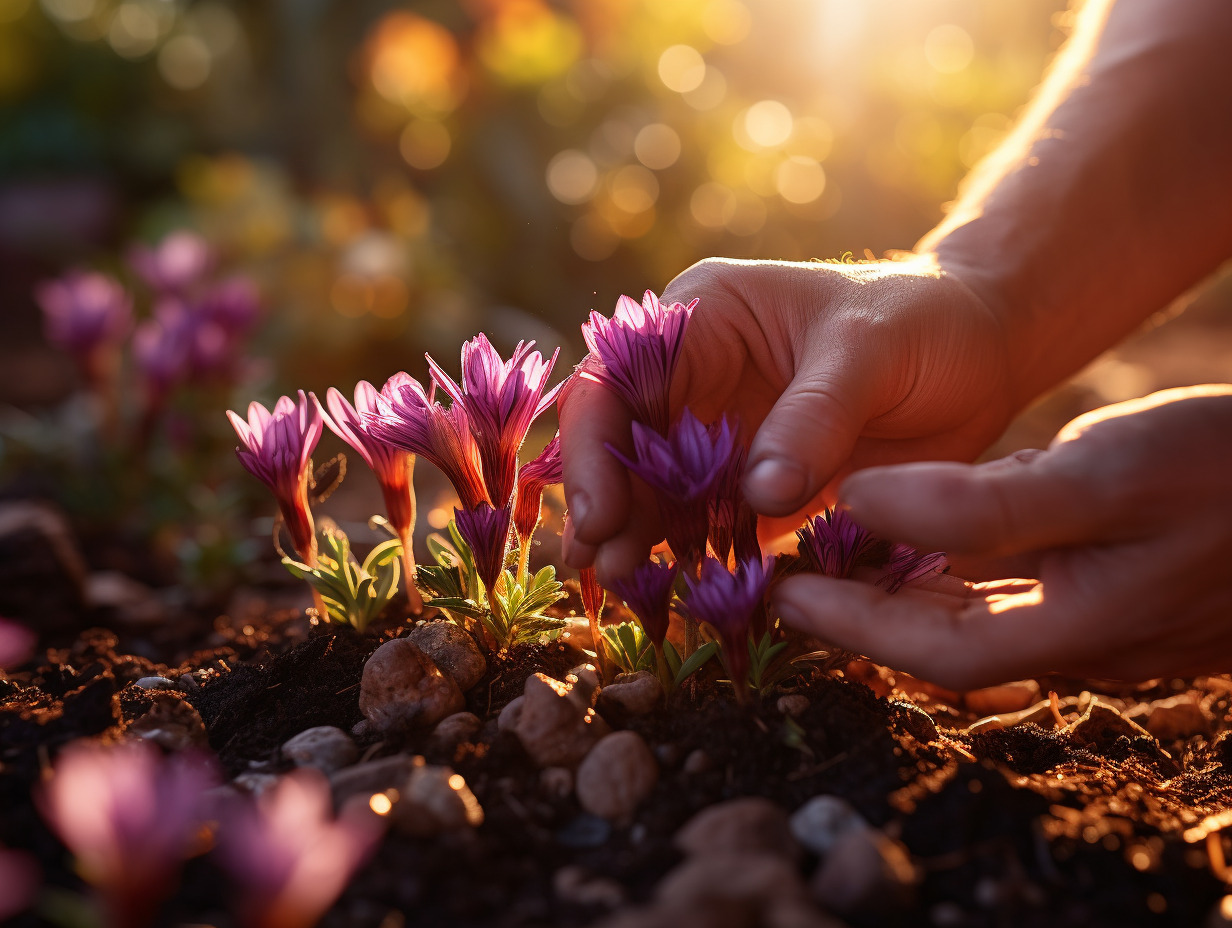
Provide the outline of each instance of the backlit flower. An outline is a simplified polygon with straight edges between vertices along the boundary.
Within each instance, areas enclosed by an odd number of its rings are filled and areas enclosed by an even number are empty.
[[[490,597],[500,574],[504,569],[510,523],[510,510],[508,506],[496,509],[484,502],[469,510],[455,509],[455,522],[459,532],[472,551],[477,572]]]
[[[758,610],[762,608],[766,590],[772,577],[774,561],[773,556],[763,561],[753,560],[741,562],[734,573],[713,558],[706,558],[701,565],[700,577],[696,579],[686,574],[687,594],[685,598],[686,607],[695,621],[709,623],[720,636],[723,655],[731,680],[738,694],[743,695],[749,664],[748,644],[750,627]]]
[[[50,343],[74,356],[90,378],[98,375],[99,355],[109,347],[116,345],[127,335],[133,324],[131,296],[117,280],[103,273],[75,270],[58,279],[41,283],[35,289],[35,297],[43,312],[45,336]]]
[[[609,445],[607,449],[654,490],[663,520],[666,538],[677,558],[689,562],[697,562],[704,555],[708,531],[708,508],[718,480],[732,455],[735,438],[726,419],[710,430],[685,409],[679,421],[673,425],[666,438],[639,422],[632,423],[635,459],[627,458],[618,450]]]
[[[63,750],[40,797],[43,814],[75,857],[79,874],[100,892],[113,924],[139,926],[150,922],[162,899],[174,892],[174,880],[184,860],[193,854],[204,815],[204,790],[212,784],[212,771],[199,760],[178,756],[165,760],[154,750],[141,744],[129,743],[106,747],[78,744]]]
[[[14,621],[0,617],[0,669],[15,669],[27,660],[33,653],[37,638],[34,632],[25,626]]]
[[[588,322],[582,325],[582,333],[590,352],[590,361],[581,368],[581,376],[611,388],[628,404],[636,419],[662,435],[667,433],[670,420],[669,395],[671,381],[681,352],[685,330],[698,299],[686,305],[678,302],[666,306],[648,289],[641,305],[628,296],[620,296],[611,320],[592,310]]]
[[[532,536],[539,521],[542,504],[543,491],[547,486],[560,483],[563,478],[559,431],[536,457],[519,468],[513,520],[519,539],[525,543]]]
[[[128,261],[130,266],[151,288],[160,293],[184,293],[200,281],[213,265],[214,257],[212,250],[206,241],[195,233],[185,230],[180,230],[165,236],[155,247],[137,243],[129,250]]]
[[[811,518],[797,531],[800,553],[816,571],[828,576],[842,579],[850,577],[853,568],[864,566],[881,566],[889,555],[888,546],[859,525],[842,509],[827,509],[821,514]]]
[[[668,565],[652,559],[636,568],[629,577],[614,580],[613,589],[637,616],[646,634],[657,647],[661,646],[668,631],[670,620],[669,608],[672,600],[674,583],[679,572],[678,565]]]
[[[709,522],[708,539],[712,553],[721,563],[727,563],[734,547],[736,560],[760,559],[762,555],[757,535],[757,515],[744,497],[742,486],[748,450],[737,442],[732,445],[731,455],[717,478],[714,492],[710,499],[708,512]],[[713,438],[726,422],[719,422],[709,427]]]
[[[330,387],[327,393],[328,412],[320,411],[326,425],[362,457],[372,470],[381,488],[389,523],[402,542],[404,571],[407,578],[407,592],[414,612],[422,611],[422,601],[414,584],[415,577],[412,538],[416,517],[416,501],[412,479],[415,455],[372,435],[369,427],[373,416],[379,413],[379,404],[382,397],[388,402],[399,387],[411,378],[400,372],[389,379],[379,393],[368,381],[360,381],[355,388],[353,406],[338,389]],[[313,400],[320,409],[320,402],[313,396]]]
[[[543,394],[558,351],[547,362],[534,347],[534,342],[519,342],[509,360],[504,362],[483,333],[463,345],[461,354],[462,386],[451,379],[430,355],[426,357],[434,380],[451,398],[454,406],[464,408],[478,448],[489,498],[492,503],[502,505],[511,499],[515,486],[518,452],[533,421],[555,402],[559,387]]]
[[[345,811],[337,818],[333,817],[329,783],[317,772],[304,767],[281,778],[277,784],[252,801],[232,807],[220,830],[220,845],[224,865],[240,888],[241,921],[250,928],[311,928],[339,896],[379,838],[380,828],[370,816]]]
[[[937,574],[945,573],[950,567],[944,552],[921,553],[909,545],[899,543],[893,546],[890,553],[885,575],[877,581],[877,585],[886,589],[888,593],[894,593],[903,587]]]
[[[369,435],[428,460],[442,471],[452,483],[464,509],[472,509],[482,502],[490,502],[485,486],[479,450],[471,433],[465,408],[455,402],[449,409],[434,401],[435,384],[426,392],[417,380],[405,374],[397,376],[398,383],[378,399],[378,414],[363,414]]]
[[[315,541],[312,517],[307,498],[308,484],[311,477],[311,456],[323,431],[323,421],[319,407],[300,389],[297,402],[286,396],[280,397],[272,412],[257,402],[250,403],[247,422],[230,409],[227,414],[243,445],[235,450],[241,463],[255,476],[270,487],[276,498],[296,550],[306,565],[315,566]]]

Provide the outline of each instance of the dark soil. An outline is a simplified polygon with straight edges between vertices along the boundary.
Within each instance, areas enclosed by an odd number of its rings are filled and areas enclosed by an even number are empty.
[[[941,731],[902,692],[885,699],[860,682],[814,669],[782,691],[807,695],[810,705],[795,721],[781,714],[773,698],[740,705],[724,685],[708,681],[651,716],[608,721],[637,730],[655,751],[662,769],[658,786],[632,822],[619,828],[585,814],[573,799],[553,798],[514,736],[496,731],[495,716],[536,670],[560,678],[583,658],[574,646],[559,643],[518,649],[491,664],[486,678],[468,693],[468,708],[488,721],[478,741],[442,758],[420,733],[386,741],[360,736],[367,757],[414,751],[456,768],[485,809],[485,823],[472,833],[420,840],[390,834],[326,918],[327,926],[586,926],[603,918],[611,909],[561,900],[552,878],[565,865],[616,881],[630,904],[649,901],[658,880],[680,859],[670,837],[693,813],[724,798],[765,795],[790,811],[821,792],[839,795],[908,848],[923,873],[916,904],[898,924],[951,926],[1102,926],[1199,924],[1225,890],[1211,873],[1205,845],[1186,843],[1181,833],[1203,818],[1232,808],[1232,750],[1213,734],[1163,746],[1149,738],[1080,742],[1054,728],[1028,723],[969,735],[971,716],[941,701],[923,699]],[[85,892],[63,847],[44,825],[30,796],[60,747],[78,737],[117,739],[151,699],[132,683],[152,673],[172,677],[206,724],[210,744],[226,774],[281,770],[278,747],[297,732],[316,725],[356,726],[361,666],[383,639],[405,632],[405,625],[375,636],[312,627],[293,613],[270,611],[263,622],[228,620],[185,628],[163,662],[129,652],[152,650],[148,637],[126,642],[98,629],[0,683],[0,844],[34,852],[49,886]],[[189,862],[178,894],[164,907],[160,923],[228,925],[226,880],[207,856]],[[1209,693],[1217,733],[1228,724],[1227,698]],[[710,760],[704,771],[686,773],[684,761],[700,749]],[[1081,689],[1079,681],[1052,681],[1065,697]],[[1178,684],[1124,698],[1170,696]],[[883,917],[851,925],[895,924]],[[15,924],[43,924],[28,914]]]

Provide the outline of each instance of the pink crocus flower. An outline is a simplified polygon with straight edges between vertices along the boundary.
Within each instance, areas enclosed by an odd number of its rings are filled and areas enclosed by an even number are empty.
[[[536,458],[523,465],[518,473],[513,521],[519,538],[523,545],[528,544],[539,522],[541,512],[543,492],[547,486],[560,483],[563,478],[563,468],[560,450],[560,436],[558,431]]]
[[[494,505],[503,505],[511,500],[515,487],[518,453],[532,422],[555,402],[560,385],[544,394],[544,390],[559,350],[547,362],[534,347],[534,342],[519,342],[509,360],[505,362],[483,333],[463,345],[461,353],[462,386],[451,379],[431,356],[426,356],[433,379],[452,399],[454,407],[464,408],[478,447],[489,498]]]
[[[416,501],[412,479],[415,455],[371,434],[370,425],[373,416],[379,414],[379,401],[383,396],[388,403],[398,388],[411,378],[405,373],[398,373],[389,379],[380,392],[367,381],[361,381],[355,386],[353,406],[338,389],[331,387],[327,393],[326,403],[329,411],[321,410],[319,401],[313,396],[326,425],[360,455],[372,470],[381,488],[389,523],[402,543],[402,561],[406,577],[405,584],[412,611],[422,613],[423,603],[415,583],[415,564],[412,546],[416,514]]]
[[[580,328],[591,355],[580,369],[582,377],[604,385],[616,392],[632,410],[634,418],[665,436],[670,422],[669,395],[672,378],[681,353],[686,328],[697,302],[664,304],[648,289],[641,305],[628,296],[620,296],[611,320],[592,310],[588,321]]]
[[[304,391],[300,390],[296,401],[287,396],[280,397],[272,412],[256,401],[249,405],[247,421],[228,409],[227,414],[243,445],[235,450],[242,464],[273,491],[291,536],[292,542],[302,561],[310,566],[316,564],[316,545],[313,521],[307,495],[311,471],[311,456],[323,431],[323,419],[317,403],[310,402]]]
[[[212,770],[199,759],[180,755],[164,761],[157,751],[140,743],[128,743],[104,748],[98,745],[79,743],[66,749],[59,757],[52,776],[40,796],[42,813],[75,857],[79,874],[100,892],[111,926],[133,928],[150,923],[161,901],[174,890],[174,881],[184,860],[193,855],[204,816],[204,790],[213,783]]]
[[[129,250],[128,261],[130,266],[155,292],[183,294],[200,281],[214,264],[214,254],[207,242],[200,236],[188,230],[180,230],[169,234],[153,247],[138,243]]]
[[[435,400],[435,384],[426,392],[420,382],[402,373],[395,388],[378,399],[378,413],[363,415],[370,436],[430,461],[448,477],[457,492],[463,508],[472,509],[482,502],[491,502],[486,489],[479,450],[471,433],[466,408],[456,403],[447,409]]]
[[[508,543],[511,513],[508,506],[495,509],[486,503],[481,502],[471,510],[455,509],[455,524],[463,539],[471,549],[474,558],[476,570],[487,591],[490,600],[501,573],[505,568],[505,561]]]
[[[26,661],[33,653],[37,638],[34,632],[25,626],[14,621],[0,617],[0,669],[14,669]]]
[[[877,581],[877,585],[883,587],[887,592],[894,593],[903,587],[920,581],[934,575],[945,573],[949,568],[947,557],[943,552],[921,553],[909,545],[900,543],[894,545],[890,552],[885,574]]]
[[[749,662],[749,632],[754,618],[763,604],[765,593],[773,574],[774,557],[762,561],[752,560],[741,562],[734,573],[713,558],[705,558],[698,578],[686,575],[687,594],[685,604],[694,619],[711,625],[719,634],[722,644],[722,655],[738,698],[744,699]]]
[[[346,814],[334,819],[328,782],[317,772],[303,768],[289,774],[253,801],[234,806],[221,824],[220,842],[223,864],[240,888],[241,922],[249,928],[311,928],[337,898],[378,840],[381,829],[370,815]]]
[[[821,514],[810,518],[797,533],[800,553],[816,571],[828,576],[843,579],[850,577],[856,567],[871,567],[883,565],[889,553],[887,544],[880,541],[868,531],[856,523],[844,509],[827,509]]]
[[[97,383],[106,373],[107,356],[130,331],[133,324],[131,296],[120,283],[109,275],[93,271],[74,270],[57,279],[40,283],[35,289],[35,297],[44,314],[44,331],[49,342],[72,355],[92,383]]]

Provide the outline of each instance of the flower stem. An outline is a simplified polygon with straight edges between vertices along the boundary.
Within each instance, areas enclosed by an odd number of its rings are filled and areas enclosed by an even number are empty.
[[[401,556],[403,571],[405,575],[405,587],[409,607],[412,613],[417,616],[421,615],[424,609],[424,602],[416,584],[416,566],[412,546],[412,531],[409,528],[399,533],[401,544]]]

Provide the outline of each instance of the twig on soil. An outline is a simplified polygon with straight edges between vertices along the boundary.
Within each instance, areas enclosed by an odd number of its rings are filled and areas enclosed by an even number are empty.
[[[1068,724],[1060,710],[1059,699],[1056,691],[1049,691],[1049,698],[1050,708],[1055,720],[1056,727],[1059,729],[1065,728]]]

